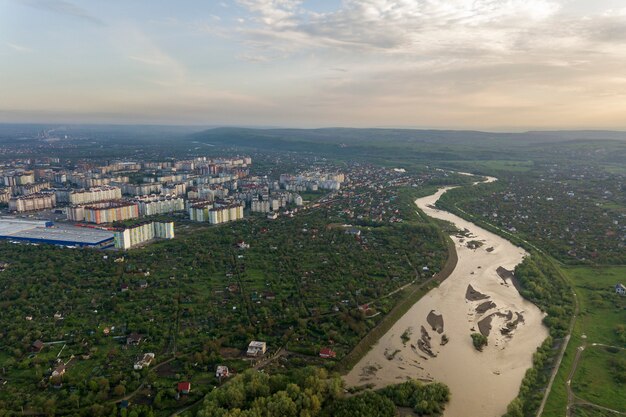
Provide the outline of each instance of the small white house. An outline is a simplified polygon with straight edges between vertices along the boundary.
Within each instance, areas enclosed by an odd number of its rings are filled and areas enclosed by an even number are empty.
[[[64,375],[66,371],[66,367],[64,363],[61,362],[53,371],[52,373],[52,377],[57,377],[62,376]]]
[[[247,352],[247,356],[254,357],[261,356],[265,354],[267,348],[266,343],[267,342],[257,341],[251,341],[248,347]]]
[[[616,294],[623,295],[621,296],[626,296],[626,286],[623,284],[619,283],[615,285],[615,290]]]
[[[229,377],[229,370],[227,366],[222,365],[218,365],[216,371],[216,377],[219,378],[224,378]]]
[[[134,369],[136,370],[140,370],[144,368],[144,367],[148,367],[152,363],[155,358],[155,354],[153,353],[145,353],[141,359],[134,364]]]

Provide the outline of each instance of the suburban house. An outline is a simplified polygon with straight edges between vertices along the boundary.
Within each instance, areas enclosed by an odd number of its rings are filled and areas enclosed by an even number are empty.
[[[127,345],[137,345],[142,341],[143,337],[139,334],[135,332],[133,333],[132,333],[127,337],[126,342]]]
[[[139,287],[140,289],[144,289],[148,288],[148,282],[145,280],[141,280],[139,283]]]
[[[367,304],[360,305],[358,308],[359,310],[364,312],[367,313],[371,310],[369,303],[365,303]]]
[[[251,341],[248,347],[247,352],[247,356],[254,357],[261,356],[265,354],[267,348],[266,343],[267,342],[255,341]]]
[[[43,349],[44,345],[44,343],[40,340],[36,340],[36,341],[32,343],[31,348],[32,351],[35,352],[39,352]]]
[[[626,296],[626,286],[623,284],[619,283],[615,285],[615,292],[620,295],[625,296]]]
[[[60,363],[53,371],[51,375],[53,377],[57,377],[62,376],[64,375],[66,371],[66,367],[64,363]]]
[[[335,358],[337,353],[329,348],[322,348],[319,353],[319,356],[322,358]]]
[[[361,230],[357,228],[351,227],[345,231],[345,233],[350,235],[357,236],[357,237],[361,235]]]
[[[155,357],[155,353],[145,353],[141,359],[134,364],[134,369],[136,370],[140,370],[144,368],[144,367],[148,367],[151,364]]]
[[[189,395],[191,388],[191,382],[184,381],[186,382],[179,382],[177,386],[177,390],[179,394]]]
[[[120,290],[121,292],[125,292],[129,290],[129,288],[128,284],[124,283],[122,285],[121,283]]]
[[[229,370],[227,366],[222,365],[218,365],[216,371],[216,377],[222,379],[220,378],[224,378],[229,377]]]

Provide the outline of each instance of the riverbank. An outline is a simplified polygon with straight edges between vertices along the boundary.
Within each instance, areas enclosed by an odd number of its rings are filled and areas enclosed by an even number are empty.
[[[449,240],[448,243],[449,256],[442,270],[431,278],[424,282],[412,284],[404,290],[407,295],[383,318],[381,322],[368,333],[350,352],[342,361],[338,369],[341,372],[345,372],[353,368],[368,352],[371,348],[383,335],[387,333],[400,318],[407,313],[410,308],[434,286],[438,285],[450,276],[456,267],[458,259],[453,240]]]
[[[505,413],[508,403],[516,396],[525,371],[532,366],[532,355],[549,333],[541,323],[543,315],[538,308],[521,297],[506,271],[512,271],[527,253],[500,237],[445,211],[434,208],[437,199],[448,189],[443,189],[430,196],[418,199],[416,203],[428,216],[452,222],[464,233],[453,237],[458,258],[457,266],[447,279],[412,306],[344,378],[348,387],[369,384],[380,387],[411,378],[441,381],[450,387],[453,396],[444,414],[451,417],[472,415],[499,416]],[[479,332],[488,337],[489,344],[480,353],[474,348],[470,334]]]

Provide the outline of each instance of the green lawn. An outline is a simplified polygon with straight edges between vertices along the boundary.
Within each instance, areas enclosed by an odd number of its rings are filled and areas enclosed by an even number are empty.
[[[585,405],[578,405],[573,407],[572,408],[572,417],[613,417],[616,415],[611,412],[602,410],[597,408]]]
[[[626,412],[626,395],[624,395],[626,388],[625,383],[618,383],[616,379],[616,372],[614,364],[618,361],[626,364],[626,351],[623,350],[611,349],[599,346],[589,346],[583,353],[572,382],[572,388],[575,394],[579,397],[590,402],[620,411]]]
[[[556,416],[560,417],[564,415],[567,402],[566,383],[577,348],[583,344],[600,343],[610,345],[626,347],[624,342],[620,341],[615,330],[618,325],[626,323],[626,297],[619,297],[614,293],[613,286],[618,282],[626,282],[626,266],[619,267],[567,267],[562,270],[570,280],[576,291],[580,309],[571,339],[553,386],[544,411],[544,417]],[[600,396],[587,399],[593,402],[595,398],[599,398],[610,395],[617,388],[612,384],[603,383],[597,384],[600,394],[595,390],[594,395]],[[593,380],[594,376],[588,378],[584,375],[577,375],[577,382],[582,386],[586,379]]]

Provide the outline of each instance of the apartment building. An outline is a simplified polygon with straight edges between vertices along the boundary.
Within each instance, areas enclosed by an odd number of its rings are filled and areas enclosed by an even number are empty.
[[[162,196],[152,195],[137,198],[135,201],[139,207],[139,212],[141,216],[147,216],[183,211],[185,208],[184,198],[173,195],[174,196]]]
[[[48,209],[52,208],[56,206],[56,198],[54,193],[37,193],[32,195],[9,198],[9,211],[24,212]]]
[[[128,249],[157,238],[164,239],[173,239],[175,235],[174,230],[174,222],[144,222],[133,226],[114,231],[114,237],[115,247],[121,249]]]
[[[67,208],[67,216],[68,220],[77,221],[83,221],[98,224],[109,223],[131,219],[138,218],[139,214],[138,204],[133,202],[114,201],[95,203],[90,205],[76,206]]]

